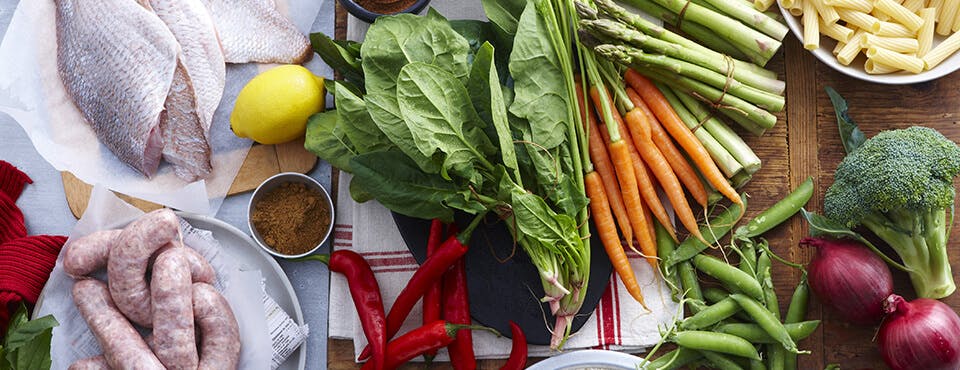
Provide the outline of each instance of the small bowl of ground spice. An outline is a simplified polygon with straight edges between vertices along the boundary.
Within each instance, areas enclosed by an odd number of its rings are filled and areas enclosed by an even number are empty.
[[[423,10],[430,1],[428,0],[340,0],[341,5],[352,15],[368,23],[373,23],[378,16],[402,13],[412,13],[416,14]]]
[[[311,177],[298,173],[281,173],[271,177],[258,186],[251,197],[248,207],[248,224],[254,240],[269,253],[275,256],[285,258],[295,258],[305,256],[317,250],[328,238],[333,228],[334,210],[331,197],[324,187]]]

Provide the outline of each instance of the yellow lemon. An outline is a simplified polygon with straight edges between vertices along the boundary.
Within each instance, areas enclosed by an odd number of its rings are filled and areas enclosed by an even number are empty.
[[[269,70],[258,75],[249,81],[240,92],[237,98],[230,118],[231,128],[238,137],[248,138],[263,144],[277,144],[291,141],[304,136],[306,124],[310,116],[324,109],[324,90],[322,78],[315,76],[307,69],[298,65],[284,65]]]

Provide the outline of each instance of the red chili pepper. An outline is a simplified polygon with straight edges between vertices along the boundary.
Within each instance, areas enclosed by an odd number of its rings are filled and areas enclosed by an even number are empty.
[[[447,345],[453,341],[459,331],[463,329],[482,328],[466,325],[462,325],[452,324],[442,320],[437,320],[413,330],[389,342],[387,346],[386,369],[393,369],[406,362],[428,351],[438,349]],[[372,369],[372,365],[367,362],[361,369]]]
[[[471,323],[465,264],[462,257],[444,276],[443,283],[443,299],[444,319],[454,324],[462,324],[467,325]],[[476,361],[473,349],[472,335],[470,331],[462,331],[457,333],[457,337],[448,347],[453,367],[458,370],[463,369],[472,370],[476,368]]]
[[[526,364],[528,353],[528,349],[525,335],[520,327],[515,322],[511,321],[510,322],[512,337],[512,348],[510,356],[506,363],[499,370],[520,370],[524,368]]]
[[[441,291],[442,283],[438,281],[432,284],[423,296],[422,303],[422,324],[425,325],[434,321],[442,319],[441,296]],[[438,219],[432,220],[427,243],[427,257],[434,255],[440,244],[443,237],[444,224]],[[437,350],[432,350],[424,354],[426,361],[430,363],[437,354]]]
[[[373,354],[372,360],[367,363],[372,369],[380,370],[384,369],[387,341],[387,335],[385,330],[386,322],[379,286],[372,270],[364,258],[355,252],[348,250],[336,250],[329,255],[312,255],[296,259],[297,261],[310,260],[320,261],[328,265],[330,271],[341,273],[346,277],[352,298],[358,312],[363,330]]]

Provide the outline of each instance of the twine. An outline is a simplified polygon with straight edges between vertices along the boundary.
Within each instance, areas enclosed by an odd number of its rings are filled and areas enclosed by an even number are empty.
[[[688,8],[691,3],[691,0],[687,0],[686,2],[678,14],[678,18],[676,24],[677,29],[682,29],[682,23],[685,17],[685,14]]]
[[[728,68],[725,83],[720,95],[717,99],[713,100],[708,99],[695,91],[691,92],[691,95],[704,102],[716,109],[725,109],[735,111],[746,116],[750,114],[739,108],[728,104],[723,104],[723,100],[726,96],[734,80],[735,66],[733,58],[725,54],[723,56]],[[704,121],[712,117],[708,115],[708,116]],[[699,127],[704,122],[702,122],[696,127]]]

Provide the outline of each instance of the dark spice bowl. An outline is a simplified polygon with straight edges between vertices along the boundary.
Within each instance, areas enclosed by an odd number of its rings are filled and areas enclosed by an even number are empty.
[[[379,16],[404,13],[410,13],[417,14],[425,8],[431,0],[339,0],[340,4],[352,15],[368,23],[373,23]],[[369,4],[384,4],[378,5],[386,8],[395,7],[399,4],[403,4],[405,2],[410,2],[409,6],[391,13],[382,13],[373,8],[374,6]],[[371,9],[364,8],[364,5],[369,5]]]
[[[291,172],[287,172],[272,176],[259,185],[253,193],[248,204],[248,227],[253,238],[259,246],[272,255],[283,258],[296,258],[308,255],[316,251],[321,245],[327,241],[333,229],[334,219],[334,209],[332,200],[326,189],[318,182],[312,178],[303,174]],[[258,222],[262,228],[278,227],[269,225],[297,226],[292,236],[309,239],[315,239],[316,243],[311,243],[304,245],[297,245],[298,253],[284,253],[268,243],[270,230],[258,230]],[[260,203],[269,197],[275,200],[280,197],[280,193],[273,194],[285,188],[288,192],[295,192],[300,195],[312,197],[307,202],[303,199],[276,203],[273,211],[268,211],[266,206],[258,212],[257,208]],[[308,214],[323,214],[324,207],[326,211],[326,225],[312,225],[318,227],[310,227],[309,223],[321,223],[323,219],[317,220],[310,220]],[[262,217],[272,217],[272,222],[254,220],[258,214]],[[293,211],[283,208],[284,203],[287,209],[293,207]]]

